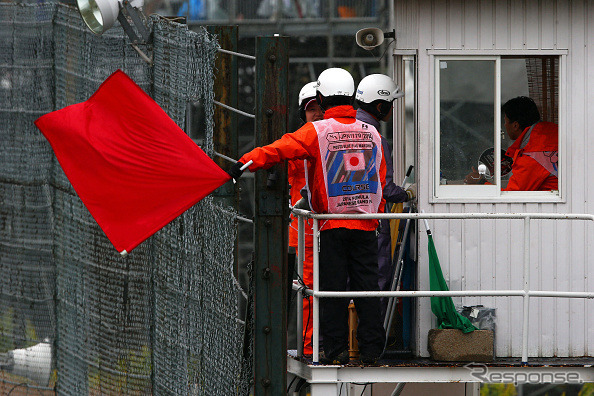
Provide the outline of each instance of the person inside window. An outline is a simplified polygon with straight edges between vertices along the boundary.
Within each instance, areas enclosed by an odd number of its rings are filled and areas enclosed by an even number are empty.
[[[504,118],[504,126],[507,134],[514,143],[506,150],[506,155],[513,159],[512,174],[504,191],[547,191],[558,190],[558,125],[553,123],[542,121],[536,103],[529,97],[521,96],[509,100],[501,107]],[[473,168],[473,172],[466,176],[465,184],[486,184],[486,179]]]

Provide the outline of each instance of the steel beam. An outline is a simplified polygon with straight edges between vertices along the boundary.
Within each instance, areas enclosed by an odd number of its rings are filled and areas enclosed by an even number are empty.
[[[289,202],[286,163],[264,171],[258,171],[255,176],[255,254],[254,273],[255,283],[254,368],[255,374],[254,389],[255,395],[281,395],[286,393],[286,350],[287,271]],[[256,42],[256,103],[255,116],[256,146],[261,146],[272,142],[288,131],[287,107],[288,103],[288,57],[289,37],[257,37]]]

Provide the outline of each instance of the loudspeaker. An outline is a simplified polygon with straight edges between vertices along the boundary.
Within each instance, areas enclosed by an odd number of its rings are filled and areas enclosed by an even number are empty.
[[[381,29],[375,28],[366,28],[359,30],[356,34],[356,43],[361,47],[367,50],[371,50],[376,47],[382,44],[384,40],[384,33]]]

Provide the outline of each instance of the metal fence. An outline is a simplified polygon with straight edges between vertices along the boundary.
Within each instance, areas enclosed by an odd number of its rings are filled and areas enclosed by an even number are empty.
[[[304,230],[304,219],[309,218],[313,219],[313,280],[313,285],[312,289],[294,286],[300,295],[304,294],[313,296],[312,312],[313,332],[312,340],[313,348],[313,362],[319,362],[319,298],[391,297],[478,296],[490,296],[505,297],[518,296],[523,298],[522,349],[522,363],[528,363],[528,348],[529,306],[530,298],[542,297],[594,299],[594,292],[530,290],[530,231],[531,221],[543,219],[581,221],[594,221],[594,215],[590,214],[519,213],[396,213],[362,214],[315,214],[311,212],[299,209],[293,209],[293,213],[299,218],[299,229]],[[425,220],[426,229],[430,230],[426,219],[518,219],[523,220],[523,233],[524,237],[523,252],[523,282],[524,288],[520,290],[472,290],[448,291],[321,291],[319,285],[319,221],[330,219],[394,219]],[[298,270],[302,274],[305,235],[301,231],[299,235]],[[298,345],[297,356],[302,356],[302,348]],[[298,335],[303,324],[298,320]],[[298,307],[298,319],[301,312],[302,307]]]
[[[205,31],[189,32],[186,27],[155,16],[149,20],[154,36],[154,67],[145,63],[127,43],[120,28],[98,37],[87,31],[75,8],[56,3],[22,4],[0,2],[0,204],[0,394],[22,394],[28,387],[41,393],[70,395],[161,394],[229,395],[246,393],[251,379],[244,369],[243,342],[244,323],[238,316],[238,298],[244,298],[233,273],[233,252],[236,229],[236,214],[207,197],[124,258],[117,253],[78,198],[53,155],[52,149],[32,121],[46,113],[87,99],[114,70],[121,68],[156,101],[183,128],[188,102],[200,100],[204,105],[205,152],[212,154],[213,61],[218,47],[216,39]]]

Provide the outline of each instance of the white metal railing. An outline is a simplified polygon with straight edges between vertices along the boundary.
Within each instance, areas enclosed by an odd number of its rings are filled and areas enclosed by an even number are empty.
[[[317,214],[304,210],[294,208],[292,212],[298,217],[298,262],[297,271],[301,279],[303,275],[304,245],[305,240],[304,225],[305,218],[313,219],[313,283],[312,290],[294,286],[298,293],[297,306],[297,331],[298,337],[302,337],[303,317],[302,312],[303,308],[302,297],[304,293],[313,297],[312,307],[313,325],[313,353],[312,358],[313,362],[319,362],[319,298],[358,297],[422,297],[445,296],[489,296],[502,297],[518,296],[523,297],[522,362],[527,364],[528,354],[529,301],[531,297],[580,298],[594,299],[594,292],[572,292],[529,290],[530,272],[530,226],[531,220],[551,219],[556,220],[585,220],[594,221],[594,215],[590,214],[518,213],[389,213],[367,214]],[[467,219],[524,219],[524,225],[523,290],[477,290],[453,291],[320,291],[319,283],[319,220],[330,219]],[[298,343],[297,350],[298,357],[303,355],[302,343]]]

